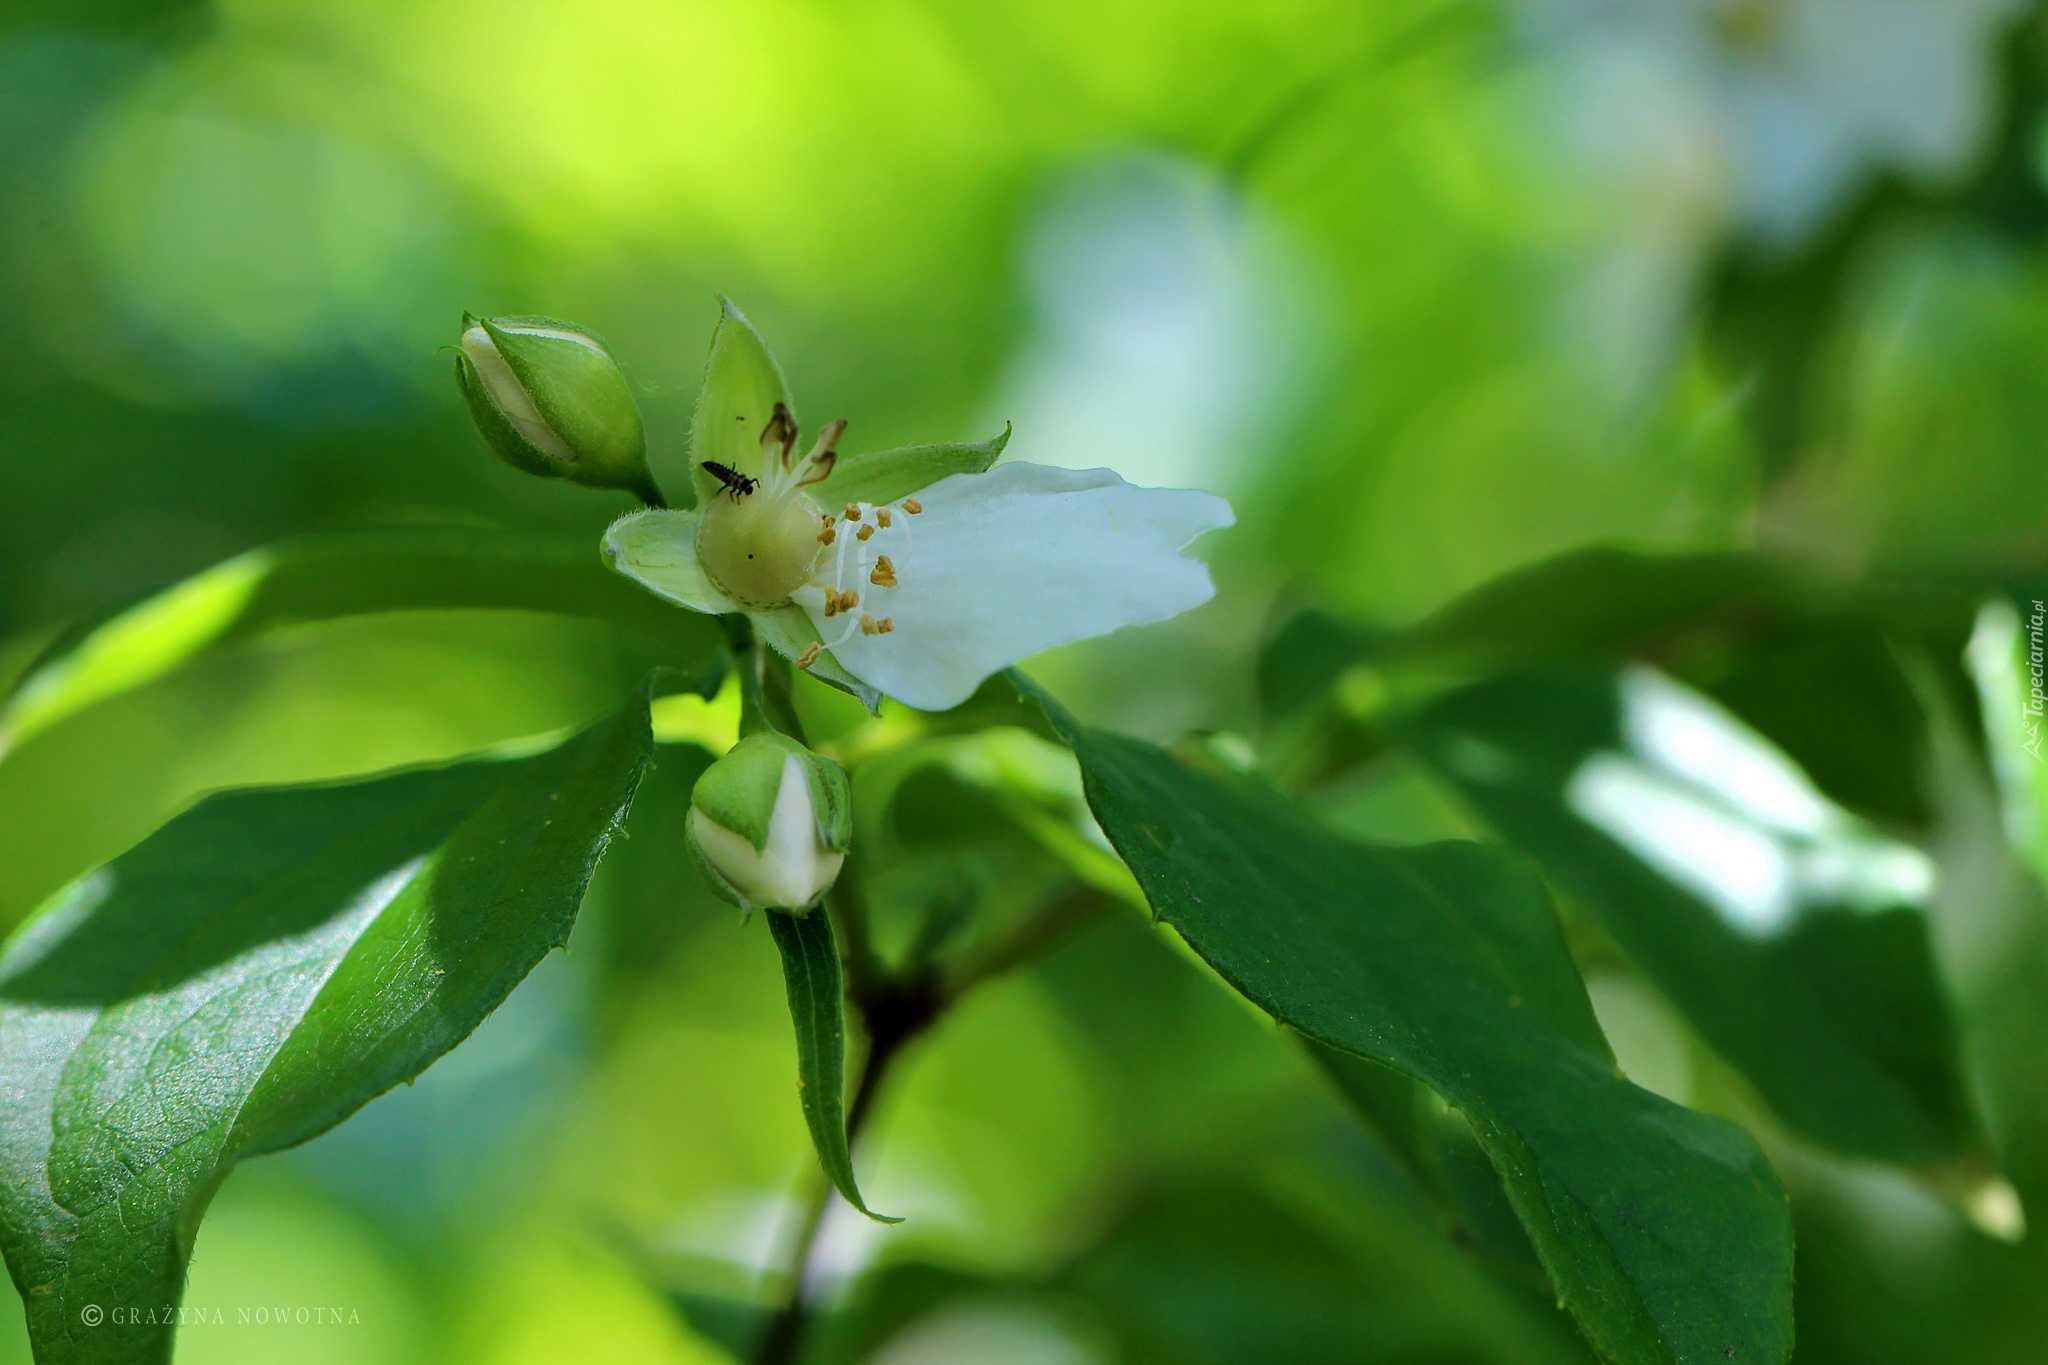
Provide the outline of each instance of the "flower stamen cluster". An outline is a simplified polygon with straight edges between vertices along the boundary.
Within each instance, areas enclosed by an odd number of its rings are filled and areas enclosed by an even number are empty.
[[[915,498],[905,498],[891,504],[848,502],[842,512],[843,521],[860,526],[852,539],[852,564],[848,565],[848,541],[824,538],[835,533],[834,518],[826,513],[820,538],[826,546],[837,545],[830,581],[818,580],[823,592],[823,615],[828,618],[851,613],[861,604],[861,589],[846,586],[849,581],[857,585],[863,578],[875,588],[896,589],[901,586],[897,555],[907,565],[914,549],[909,519],[924,510]],[[895,628],[893,618],[864,613],[851,622],[837,639],[824,642],[824,649],[836,649],[857,633],[869,636],[890,634]],[[870,541],[887,533],[891,554],[879,545],[872,547],[875,558],[869,561]]]

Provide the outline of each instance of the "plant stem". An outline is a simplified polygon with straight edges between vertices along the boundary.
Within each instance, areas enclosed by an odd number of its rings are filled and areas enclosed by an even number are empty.
[[[870,1043],[846,1118],[848,1141],[851,1147],[866,1122],[887,1073],[906,1045],[935,1025],[944,1008],[936,980],[927,974],[905,981],[888,981],[851,996],[866,1025]],[[786,1299],[768,1325],[755,1356],[755,1365],[794,1365],[809,1318],[807,1284],[831,1190],[828,1183],[820,1180],[792,1255],[791,1279]]]
[[[865,973],[848,969],[848,997],[861,1018],[870,1042],[845,1120],[850,1147],[863,1129],[892,1065],[908,1045],[930,1030],[962,996],[980,984],[1033,960],[1071,933],[1105,915],[1111,903],[1102,892],[1080,885],[1051,901],[957,971],[945,976],[929,965],[917,965],[909,975],[893,978],[881,974],[871,955]],[[786,1299],[768,1325],[755,1356],[755,1365],[794,1365],[811,1310],[805,1291],[830,1195],[829,1185],[820,1180],[792,1255],[790,1284]],[[859,923],[865,944],[865,917],[856,894],[828,901],[841,923]]]
[[[740,614],[729,614],[719,618],[725,630],[728,648],[741,689],[742,710],[741,731],[743,735],[770,728],[807,745],[808,741],[800,718],[795,711],[789,663],[763,645],[748,618]]]
[[[768,1323],[755,1354],[756,1365],[791,1365],[796,1359],[806,1321],[805,1284],[821,1227],[832,1193],[830,1183],[819,1172],[812,1183],[812,1193],[791,1258],[791,1283],[785,1301]]]

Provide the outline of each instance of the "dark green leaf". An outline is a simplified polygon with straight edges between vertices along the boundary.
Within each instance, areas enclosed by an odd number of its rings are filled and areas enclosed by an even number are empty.
[[[1442,1243],[1431,1245],[1428,1225],[1383,1207],[1371,1230],[1345,1235],[1334,1220],[1319,1219],[1246,1185],[1215,1183],[1149,1201],[1058,1276],[1058,1285],[1085,1298],[1104,1319],[1122,1348],[1117,1359],[1136,1365],[1236,1365],[1253,1360],[1290,1365],[1387,1365],[1411,1361],[1458,1361],[1481,1365],[1555,1365],[1584,1358],[1567,1325],[1522,1295],[1490,1281]]]
[[[1240,1365],[1244,1362],[1283,1362],[1287,1365],[1406,1365],[1454,1361],[1464,1365],[1565,1365],[1587,1359],[1569,1324],[1543,1299],[1491,1279],[1442,1242],[1403,1206],[1366,1197],[1356,1220],[1274,1196],[1247,1182],[1213,1181],[1149,1191],[1052,1274],[999,1278],[909,1261],[879,1266],[806,1341],[806,1365],[843,1365],[886,1357],[889,1343],[915,1337],[921,1323],[951,1311],[994,1310],[1078,1328],[1081,1340],[1111,1339],[1125,1365]]]
[[[1496,1176],[1466,1121],[1425,1085],[1388,1067],[1315,1043],[1308,1044],[1311,1055],[1382,1141],[1407,1176],[1432,1205],[1450,1236],[1476,1253],[1493,1270],[1514,1278],[1546,1283],[1535,1254]]]
[[[844,1001],[839,957],[828,914],[820,907],[803,916],[772,910],[764,912],[781,958],[798,1051],[798,1087],[804,1116],[821,1164],[836,1189],[853,1207],[879,1222],[896,1223],[902,1220],[874,1213],[864,1204],[855,1180],[845,1122],[844,1095]]]
[[[1260,705],[1269,723],[1312,706],[1328,694],[1341,676],[1352,666],[1385,656],[1396,642],[1390,632],[1354,624],[1321,611],[1308,610],[1290,617],[1266,644],[1259,661],[1258,681]]]
[[[1560,669],[1505,677],[1450,695],[1406,727],[1415,745],[1502,836],[1528,852],[1580,902],[1600,916],[1617,940],[1721,1054],[1743,1072],[1780,1116],[1810,1137],[1847,1153],[1926,1166],[1967,1167],[1984,1162],[1982,1138],[1965,1092],[1955,1032],[1933,968],[1923,914],[1897,901],[1856,905],[1822,885],[1806,891],[1796,879],[1802,858],[1834,876],[1867,845],[1785,832],[1740,804],[1742,793],[1699,789],[1631,752],[1615,674],[1600,669]],[[1720,870],[1741,879],[1727,895],[1782,897],[1746,910],[1651,863],[1573,809],[1573,783],[1598,770],[1592,763],[1630,765],[1650,792],[1670,790],[1747,841],[1720,854]],[[1700,830],[1687,826],[1667,829],[1665,860],[1703,856]],[[1776,889],[1753,880],[1771,870],[1737,860],[1750,847],[1781,859],[1791,881]],[[1694,747],[1709,742],[1708,731],[1689,731]]]
[[[1469,593],[1407,633],[1401,652],[1494,663],[1617,654],[1638,657],[1675,651],[1704,652],[1728,634],[1747,630],[1756,620],[1812,608],[1834,595],[1779,562],[1734,553],[1681,556],[1645,554],[1609,547],[1597,547],[1570,553],[1505,575]]]
[[[1597,546],[1504,575],[1398,635],[1356,626],[1317,612],[1302,612],[1277,631],[1261,660],[1261,687],[1278,769],[1319,778],[1374,751],[1342,724],[1299,736],[1288,725],[1357,670],[1385,702],[1409,704],[1486,674],[1571,662],[1647,662],[1715,696],[1789,752],[1830,795],[1870,815],[1924,823],[1932,812],[1924,782],[1927,734],[1919,702],[1897,655],[1902,645],[1918,652],[1919,664],[1965,717],[1975,714],[1973,695],[1959,662],[1981,596],[1966,586],[1903,579],[1850,583],[1824,579],[1794,564],[1758,555],[1655,555]],[[1313,751],[1307,763],[1293,752],[1305,744]]]
[[[1160,915],[1226,980],[1276,1017],[1324,1045],[1389,1066],[1428,1085],[1469,1119],[1562,1302],[1607,1361],[1781,1363],[1791,1347],[1791,1229],[1784,1193],[1752,1139],[1731,1124],[1677,1107],[1618,1078],[1539,887],[1495,851],[1467,843],[1394,850],[1355,845],[1325,831],[1276,794],[1240,781],[1182,769],[1153,747],[1075,725],[1055,712],[1081,761],[1093,811]]]
[[[814,491],[827,507],[843,502],[888,503],[915,493],[955,473],[982,473],[993,465],[1010,439],[1009,426],[996,437],[984,442],[936,444],[841,456],[832,475]]]
[[[635,675],[660,664],[681,668],[689,685],[710,694],[722,672],[723,638],[716,621],[662,603],[605,568],[594,545],[553,542],[527,535],[452,528],[414,528],[305,537],[244,554],[186,581],[87,631],[56,642],[0,707],[0,756],[29,737],[84,709],[147,684],[202,654],[292,626],[343,617],[408,610],[492,608],[599,618],[615,626]]]
[[[38,1362],[120,1365],[169,1359],[171,1328],[118,1322],[113,1313],[176,1303],[201,1217],[213,1192],[237,1161],[309,1140],[453,1048],[568,934],[590,874],[627,807],[652,745],[643,703],[538,757],[420,770],[348,785],[248,790],[214,796],[54,898],[13,937],[0,959],[0,1067],[10,1079],[0,1117],[0,1242],[27,1307]]]

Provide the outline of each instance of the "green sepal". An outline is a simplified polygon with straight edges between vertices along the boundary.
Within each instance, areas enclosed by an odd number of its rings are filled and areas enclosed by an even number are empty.
[[[701,468],[705,461],[719,462],[743,474],[758,475],[761,458],[760,440],[778,402],[795,414],[786,380],[764,341],[737,306],[721,295],[721,315],[711,346],[691,426],[692,479],[698,505],[705,505],[723,486]]]
[[[771,909],[764,913],[780,955],[797,1044],[799,1098],[822,1169],[845,1200],[870,1219],[891,1225],[902,1219],[878,1214],[867,1208],[856,1184],[845,1120],[844,1085],[844,1000],[839,957],[829,914],[794,914]]]
[[[468,319],[465,325],[481,325],[545,422],[574,454],[574,462],[565,465],[536,450],[534,456],[554,466],[556,475],[587,486],[642,492],[652,487],[647,465],[644,424],[622,370],[600,340],[575,324],[537,316]],[[590,344],[516,330],[528,326],[574,332],[588,339]]]
[[[852,804],[849,778],[843,768],[831,759],[806,750],[805,771],[809,785],[820,845],[833,852],[846,853],[852,844]]]
[[[851,798],[847,777],[841,766],[775,730],[761,730],[745,737],[700,776],[692,796],[692,805],[709,818],[743,836],[758,851],[766,848],[772,814],[782,781],[787,757],[797,756],[805,772],[821,845],[833,852],[844,852],[851,843]]]
[[[871,715],[879,714],[881,692],[845,670],[831,650],[822,648],[822,639],[807,614],[792,602],[765,612],[749,613],[758,635],[780,655],[793,661],[813,642],[821,643],[821,651],[804,670],[811,677],[860,701]]]
[[[843,502],[887,503],[914,494],[953,474],[985,472],[996,462],[1010,439],[1012,429],[1007,423],[1004,431],[992,439],[977,443],[942,443],[841,456],[832,475],[814,490],[821,502],[828,506]]]

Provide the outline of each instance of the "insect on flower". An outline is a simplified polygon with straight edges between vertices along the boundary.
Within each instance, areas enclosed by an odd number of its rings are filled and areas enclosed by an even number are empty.
[[[702,461],[701,466],[722,484],[725,492],[735,501],[756,492],[760,486],[759,480],[739,472],[724,464],[713,461]]]

